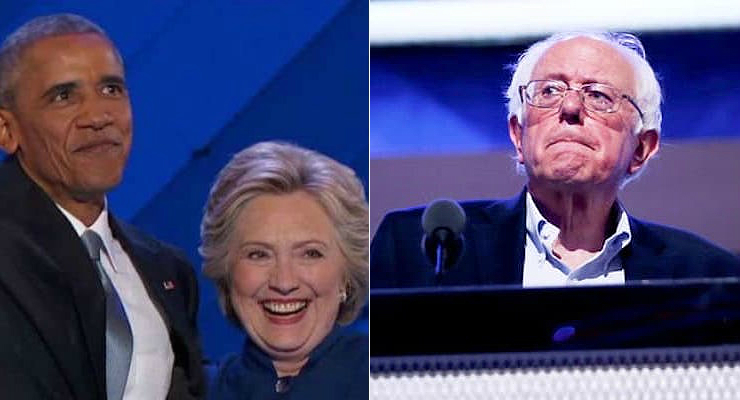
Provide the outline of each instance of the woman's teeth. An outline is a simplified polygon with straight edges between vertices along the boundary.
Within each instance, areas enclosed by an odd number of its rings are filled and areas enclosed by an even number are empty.
[[[284,302],[275,302],[267,301],[262,303],[263,308],[267,311],[274,314],[285,315],[296,313],[302,310],[307,306],[308,302],[306,301]]]

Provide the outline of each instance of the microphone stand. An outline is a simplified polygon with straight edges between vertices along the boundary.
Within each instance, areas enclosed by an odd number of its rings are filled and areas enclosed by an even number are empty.
[[[435,271],[435,275],[438,276],[442,274],[446,271],[446,266],[448,253],[447,249],[445,245],[450,233],[448,229],[442,229],[435,230],[434,234],[435,238],[438,239],[438,243],[436,247],[436,256]]]

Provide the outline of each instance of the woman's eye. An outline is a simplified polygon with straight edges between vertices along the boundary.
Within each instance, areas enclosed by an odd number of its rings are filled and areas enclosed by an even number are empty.
[[[319,250],[315,249],[308,249],[304,252],[304,256],[307,258],[313,258],[311,259],[321,258],[324,256],[323,255]]]
[[[251,260],[259,260],[263,259],[267,257],[267,253],[265,251],[259,250],[252,250],[248,252],[247,253],[247,258]]]

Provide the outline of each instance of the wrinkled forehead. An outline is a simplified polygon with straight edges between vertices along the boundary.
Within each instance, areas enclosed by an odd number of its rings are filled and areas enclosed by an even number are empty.
[[[71,34],[53,35],[38,39],[24,48],[21,54],[21,62],[27,63],[54,62],[54,58],[64,58],[68,55],[72,55],[85,54],[93,56],[100,56],[108,58],[113,62],[122,65],[122,61],[117,50],[111,41],[107,38],[96,33],[73,33]]]
[[[91,73],[97,76],[100,75],[124,77],[124,70],[114,46],[107,38],[93,33],[50,36],[39,40],[24,49],[16,71],[16,83],[35,86],[45,86],[67,80],[72,81],[81,79],[81,73]]]
[[[563,80],[570,84],[603,83],[613,86],[634,97],[636,85],[635,69],[630,59],[613,45],[609,43],[588,37],[576,37],[559,42],[546,50],[533,69],[531,80],[542,79],[552,79]]]

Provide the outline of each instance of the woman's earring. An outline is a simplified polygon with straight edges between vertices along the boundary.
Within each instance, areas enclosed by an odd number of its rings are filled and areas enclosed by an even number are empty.
[[[340,302],[343,303],[347,300],[347,294],[346,290],[342,290],[339,295],[340,299]]]

